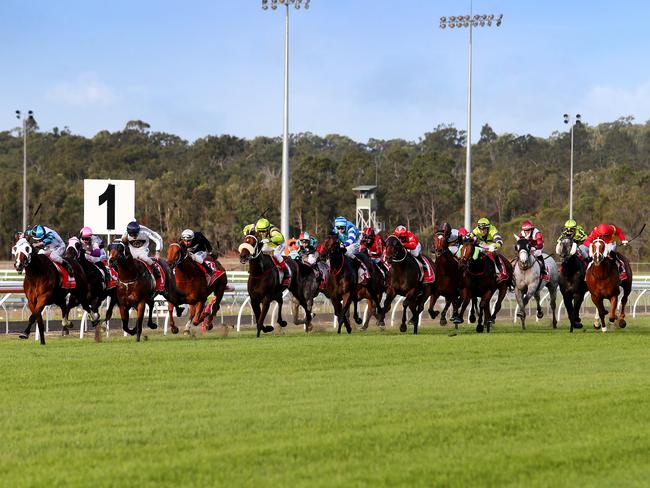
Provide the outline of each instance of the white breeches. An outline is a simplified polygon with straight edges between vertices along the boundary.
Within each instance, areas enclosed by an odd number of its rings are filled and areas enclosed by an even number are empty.
[[[149,257],[148,252],[148,248],[142,247],[137,248],[132,246],[128,246],[130,247],[130,251],[134,258],[138,259],[146,263],[151,266],[153,265],[153,260]]]
[[[359,242],[356,242],[351,244],[346,247],[346,255],[352,255],[359,250],[360,244]]]
[[[199,251],[194,253],[190,253],[191,258],[196,262],[202,265],[208,255],[207,251]]]
[[[417,257],[420,255],[421,251],[421,243],[418,243],[417,247],[414,249],[408,251],[415,257]]]
[[[43,254],[47,256],[54,261],[58,263],[63,263],[63,255],[65,251],[65,247],[59,246],[47,246],[39,251],[39,254]]]

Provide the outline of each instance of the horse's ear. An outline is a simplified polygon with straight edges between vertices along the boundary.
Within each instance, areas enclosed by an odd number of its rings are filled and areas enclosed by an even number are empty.
[[[516,241],[520,240],[519,239],[519,236],[513,233],[513,236]]]

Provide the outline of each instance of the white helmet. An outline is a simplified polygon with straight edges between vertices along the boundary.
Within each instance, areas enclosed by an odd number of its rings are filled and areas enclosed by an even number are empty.
[[[184,240],[188,240],[188,241],[193,239],[195,234],[194,233],[191,229],[186,229],[182,232],[181,237],[181,239]]]

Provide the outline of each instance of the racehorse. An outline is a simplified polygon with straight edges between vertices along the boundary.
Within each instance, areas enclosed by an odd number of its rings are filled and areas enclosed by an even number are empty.
[[[417,335],[419,323],[419,317],[424,307],[424,302],[434,293],[435,283],[425,284],[420,279],[421,271],[416,259],[403,245],[397,236],[391,235],[386,239],[386,259],[391,264],[387,279],[387,287],[386,298],[384,302],[384,310],[387,314],[396,295],[404,296],[402,320],[400,327],[400,332],[406,332],[407,328],[406,321],[406,311],[408,307],[412,316],[409,323],[413,325],[413,333]]]
[[[618,319],[618,325],[622,328],[626,327],[625,314],[625,308],[632,286],[632,275],[627,258],[621,255],[628,272],[628,278],[621,282],[617,264],[615,258],[609,255],[611,250],[601,238],[592,241],[588,250],[593,261],[587,268],[585,280],[593,302],[598,309],[599,321],[594,324],[594,328],[600,328],[604,332],[608,331],[604,319],[607,312],[604,306],[604,298],[610,301],[609,323],[616,323],[616,310],[620,291],[619,287],[623,287],[623,295],[621,299],[621,308]]]
[[[559,278],[559,273],[555,261],[544,254],[545,263],[548,267],[549,279],[546,281],[542,280],[542,266],[538,259],[531,252],[530,242],[526,239],[515,236],[517,240],[515,247],[518,256],[514,270],[514,292],[518,307],[517,317],[520,318],[522,329],[525,329],[526,307],[531,297],[534,297],[537,305],[537,316],[540,320],[543,316],[543,311],[540,304],[540,292],[545,286],[549,293],[550,305],[552,313],[552,327],[557,328],[556,303],[556,297]]]
[[[556,247],[556,252],[562,260],[559,271],[559,284],[565,306],[570,323],[570,333],[575,329],[583,329],[580,316],[580,309],[586,293],[588,291],[585,277],[587,266],[586,262],[580,258],[577,244],[569,237],[563,237],[558,243]]]
[[[192,325],[199,326],[205,319],[207,330],[211,330],[213,326],[213,319],[218,311],[227,286],[227,276],[223,267],[215,258],[214,262],[217,269],[216,273],[222,273],[209,286],[204,272],[190,256],[186,247],[174,242],[168,246],[167,261],[170,267],[174,272],[176,286],[185,297],[190,307],[188,321],[185,327],[185,332],[189,333]],[[169,321],[172,333],[177,334],[180,330],[176,327],[173,315],[174,304],[168,303]],[[209,294],[214,294],[214,299],[206,310],[206,302]]]
[[[446,314],[449,307],[453,304],[453,310],[452,321],[456,322],[459,316],[458,311],[460,304],[460,274],[458,262],[449,249],[447,238],[444,232],[437,232],[434,239],[434,245],[436,256],[435,265],[436,285],[429,302],[429,314],[432,319],[435,319],[440,312],[441,315],[439,324],[443,326],[447,324]],[[445,297],[445,305],[442,312],[434,311],[435,304],[439,296]]]
[[[104,276],[104,272],[96,265],[87,259],[81,242],[77,237],[73,237],[68,240],[68,244],[64,256],[69,260],[78,262],[84,271],[88,285],[88,302],[92,311],[99,315],[99,308],[105,299],[108,299],[106,315],[104,320],[105,324],[109,322],[112,316],[112,312],[116,302],[116,287],[107,288],[107,284],[109,280],[110,276]],[[93,324],[95,327],[95,340],[100,341],[103,327]],[[108,274],[108,270],[104,271]]]
[[[14,267],[20,273],[25,272],[23,287],[31,313],[29,317],[27,327],[19,337],[26,340],[29,336],[33,325],[37,321],[41,345],[45,345],[45,333],[42,312],[46,306],[54,304],[59,306],[62,311],[62,324],[63,330],[67,331],[71,326],[68,316],[71,309],[79,305],[90,315],[94,326],[99,320],[99,315],[94,313],[90,308],[87,297],[87,284],[84,272],[79,264],[73,261],[68,261],[72,268],[76,284],[72,289],[62,288],[59,273],[56,267],[46,255],[38,253],[25,237],[20,237],[12,249],[12,254],[15,258]]]
[[[480,298],[479,315],[476,331],[480,333],[484,331],[484,321],[488,333],[495,320],[512,279],[512,265],[505,259],[501,259],[501,265],[506,267],[507,279],[498,284],[494,262],[486,254],[478,249],[476,238],[470,237],[463,241],[459,263],[461,271],[461,295],[463,303],[459,316],[461,324],[466,309],[472,298]],[[490,312],[490,302],[493,295],[498,290],[498,295],[493,314]],[[495,255],[495,259],[500,259],[499,255]]]
[[[299,270],[298,279],[292,279],[292,287],[295,284],[296,293],[302,295],[307,307],[302,307],[305,311],[305,320],[299,318],[299,307],[301,307],[301,301],[297,299],[292,288],[292,312],[293,320],[295,325],[305,325],[305,331],[310,332],[313,328],[311,324],[314,314],[310,312],[313,310],[313,301],[320,292],[325,292],[321,288],[324,278],[329,272],[326,265],[321,262],[310,264],[306,259],[298,259],[297,261]]]
[[[281,284],[280,276],[273,258],[262,252],[264,243],[253,234],[249,234],[244,237],[244,242],[239,246],[240,260],[242,264],[249,263],[248,291],[257,326],[257,338],[261,332],[268,333],[273,332],[273,326],[265,326],[264,321],[272,301],[276,301],[278,305],[277,323],[281,327],[286,327],[287,322],[282,319],[283,293],[287,288]],[[287,265],[293,271],[293,267],[287,261]]]
[[[152,315],[155,297],[157,293],[155,278],[144,263],[132,256],[129,246],[120,241],[115,241],[109,245],[109,264],[118,272],[117,300],[124,331],[131,335],[137,335],[137,342],[141,339],[145,305],[149,306],[148,327],[155,330],[157,326],[152,319]],[[163,293],[176,304],[185,303],[184,297],[176,288],[170,268],[164,260],[158,260],[165,275],[165,289]],[[137,313],[136,327],[132,329],[128,327],[129,317],[129,311],[133,307]],[[177,316],[182,312],[182,308],[177,306]]]

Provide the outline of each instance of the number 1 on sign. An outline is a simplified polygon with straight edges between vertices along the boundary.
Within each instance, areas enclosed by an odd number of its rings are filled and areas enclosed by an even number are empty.
[[[111,230],[115,229],[115,184],[108,184],[106,190],[99,197],[99,204],[100,206],[105,203],[107,203],[107,229]]]

